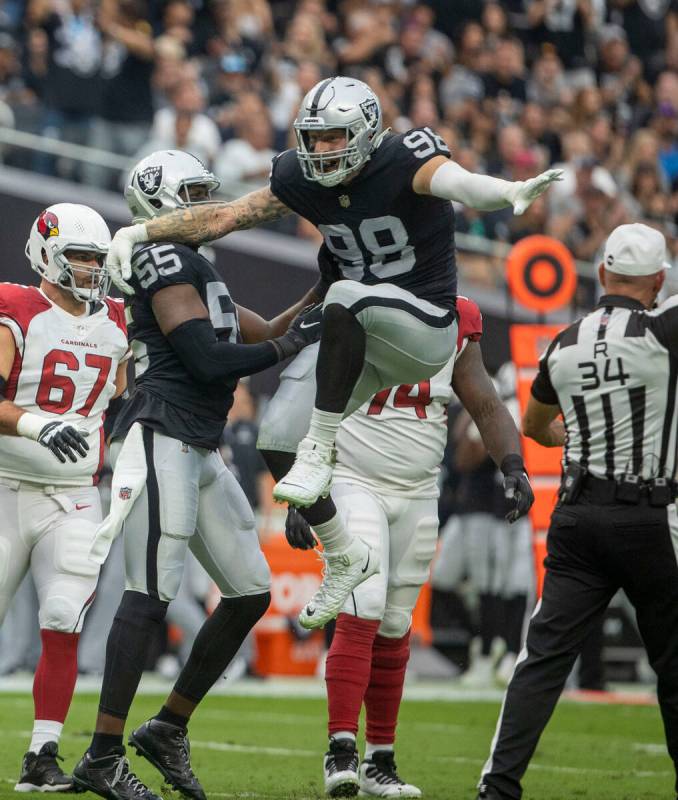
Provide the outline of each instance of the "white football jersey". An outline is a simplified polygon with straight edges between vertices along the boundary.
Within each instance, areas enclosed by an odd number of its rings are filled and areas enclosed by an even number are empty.
[[[454,362],[463,350],[467,341],[478,341],[482,334],[482,318],[478,307],[473,301],[461,296],[457,298],[458,324],[457,350],[446,366],[429,380],[413,385],[403,385],[382,390],[341,423],[336,441],[337,463],[334,472],[334,480],[361,484],[377,492],[413,497],[438,497],[437,478],[447,440],[447,407],[453,395],[451,385]]]
[[[93,308],[93,313],[75,317],[51,302],[38,288],[0,282],[0,323],[11,330],[16,344],[16,354],[5,392],[6,397],[25,410],[50,419],[70,422],[75,428],[86,431],[89,450],[86,457],[63,464],[46,448],[34,441],[21,437],[0,435],[0,476],[37,483],[61,486],[91,485],[96,482],[104,454],[103,415],[114,393],[117,367],[127,354],[128,348],[123,303],[109,297]]]

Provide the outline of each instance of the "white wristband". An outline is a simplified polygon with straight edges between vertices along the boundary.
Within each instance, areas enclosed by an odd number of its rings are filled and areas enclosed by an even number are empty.
[[[127,228],[127,234],[130,240],[135,244],[144,243],[148,241],[148,235],[145,223],[138,223]]]
[[[49,420],[32,413],[26,412],[18,419],[16,428],[18,435],[36,441],[38,440],[40,433]]]

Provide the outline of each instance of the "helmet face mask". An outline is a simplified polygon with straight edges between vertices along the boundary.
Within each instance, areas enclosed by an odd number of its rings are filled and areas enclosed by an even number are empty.
[[[168,150],[155,152],[138,162],[129,175],[124,194],[133,217],[133,222],[137,223],[163,215],[180,208],[189,208],[207,203],[213,203],[212,193],[219,188],[220,182],[194,155],[180,151]],[[199,186],[204,188],[204,197],[197,199],[191,189]]]
[[[45,280],[71,293],[78,300],[83,302],[100,300],[109,292],[111,281],[105,262],[111,238],[107,225],[101,216],[91,208],[76,204],[64,203],[51,206],[40,214],[33,224],[26,248],[26,254],[34,270]],[[91,264],[92,256],[97,260],[97,267]],[[82,260],[78,260],[78,252],[83,254]]]
[[[362,168],[381,140],[382,118],[380,105],[377,97],[367,85],[360,81],[343,77],[336,77],[319,83],[308,93],[302,102],[294,127],[297,143],[297,155],[304,175],[307,179],[328,187],[337,185]],[[339,139],[343,131],[346,145],[340,149],[316,153],[312,135],[313,131],[318,132],[334,131]]]

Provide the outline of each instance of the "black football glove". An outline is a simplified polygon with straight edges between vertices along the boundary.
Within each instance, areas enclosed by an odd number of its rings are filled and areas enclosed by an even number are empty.
[[[322,304],[318,303],[304,307],[293,320],[285,334],[272,340],[281,352],[281,360],[298,353],[307,346],[316,342],[320,339],[322,326],[322,315],[323,311]]]
[[[309,524],[300,513],[296,507],[289,506],[285,526],[285,535],[290,546],[295,549],[306,550],[312,549],[318,545]]]
[[[506,514],[505,519],[511,524],[527,514],[534,502],[534,495],[521,457],[515,453],[505,457],[502,462],[500,468],[504,476],[503,486],[505,499],[514,507]]]
[[[79,456],[84,458],[89,450],[89,446],[84,435],[70,424],[63,422],[53,421],[46,424],[41,430],[37,440],[40,444],[50,450],[61,463],[66,463],[66,456],[72,462],[77,462]]]

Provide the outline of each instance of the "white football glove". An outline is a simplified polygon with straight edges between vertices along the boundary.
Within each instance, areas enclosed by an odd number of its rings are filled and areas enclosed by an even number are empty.
[[[516,182],[515,186],[515,190],[512,194],[511,201],[515,215],[520,215],[524,213],[534,200],[547,190],[551,183],[562,180],[563,169],[550,169],[529,180]]]
[[[21,436],[34,440],[51,451],[56,458],[62,463],[66,463],[66,456],[72,462],[77,462],[79,454],[82,458],[86,457],[89,446],[86,440],[87,432],[75,428],[71,423],[48,419],[32,413],[24,413],[17,422],[17,433]]]
[[[132,272],[131,264],[133,248],[137,244],[147,242],[148,238],[145,224],[141,223],[128,227],[120,228],[115,234],[111,242],[106,259],[106,264],[113,284],[124,293],[130,295],[134,294],[134,289],[126,282],[131,278]]]

